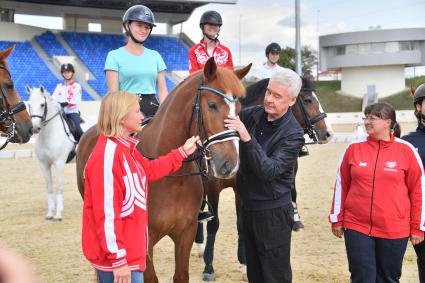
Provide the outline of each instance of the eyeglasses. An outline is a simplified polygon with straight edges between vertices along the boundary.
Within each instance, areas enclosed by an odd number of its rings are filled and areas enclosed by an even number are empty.
[[[365,117],[362,117],[363,122],[364,121],[368,120],[372,122],[379,120],[385,120],[382,118],[380,118],[376,116],[369,115]]]

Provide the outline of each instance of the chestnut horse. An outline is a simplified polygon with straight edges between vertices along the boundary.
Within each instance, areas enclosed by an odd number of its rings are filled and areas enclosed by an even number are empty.
[[[309,136],[313,143],[327,143],[333,134],[331,127],[325,120],[326,116],[314,91],[315,91],[313,83],[305,78],[302,78],[302,87],[297,99],[296,103],[292,108],[295,117],[303,129],[305,134]],[[203,256],[205,267],[203,273],[203,281],[214,281],[215,277],[213,265],[214,253],[214,245],[216,236],[219,226],[218,207],[219,201],[219,196],[222,189],[229,187],[235,188],[235,178],[224,180],[215,179],[209,180],[204,178],[203,183],[207,196],[208,201],[210,204],[209,210],[215,217],[207,223],[207,239],[205,249]],[[263,104],[264,96],[270,79],[264,79],[248,87],[246,97],[241,100],[242,108]],[[237,192],[235,189],[235,198],[237,217],[238,241],[238,259],[243,267],[242,273],[246,273],[246,264],[244,242],[242,231],[241,202]],[[198,225],[198,230],[196,238],[196,244],[203,242],[203,226],[200,222]],[[295,184],[292,193],[294,202],[296,202],[296,191]],[[295,174],[297,170],[297,165],[296,163]],[[202,255],[202,250],[198,252]],[[246,274],[244,274],[244,279],[246,279]]]
[[[6,147],[9,142],[16,143],[27,143],[32,135],[32,124],[31,119],[26,109],[25,103],[21,101],[21,99],[16,90],[13,83],[6,58],[10,55],[14,48],[13,46],[0,52],[0,132],[7,138],[4,144],[0,146],[0,150]]]
[[[147,261],[147,268],[143,279],[148,283],[158,282],[153,265],[153,247],[162,238],[167,235],[175,242],[175,263],[174,282],[189,282],[189,262],[190,252],[195,236],[197,225],[197,218],[203,195],[202,178],[200,174],[200,169],[214,178],[232,178],[236,173],[239,165],[238,146],[238,135],[224,127],[224,119],[229,115],[236,115],[240,109],[240,104],[236,99],[244,96],[245,92],[243,87],[239,80],[247,74],[251,66],[247,66],[234,72],[228,69],[217,68],[213,58],[209,58],[203,71],[192,75],[176,86],[163,103],[154,117],[144,129],[139,133],[140,139],[138,149],[145,157],[158,157],[183,144],[186,139],[194,135],[198,135],[204,140],[202,150],[202,162],[195,157],[190,162],[186,162],[178,172],[171,176],[149,184],[148,203],[148,219],[149,243]],[[77,153],[77,177],[79,190],[83,197],[84,188],[83,174],[86,162],[97,140],[96,129],[92,127],[82,136]]]

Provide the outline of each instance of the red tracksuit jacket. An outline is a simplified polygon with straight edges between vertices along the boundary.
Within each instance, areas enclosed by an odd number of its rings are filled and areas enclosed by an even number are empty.
[[[100,135],[97,143],[87,162],[85,170],[85,188],[83,213],[82,246],[84,255],[96,269],[103,271],[111,271],[115,268],[128,264],[131,270],[137,270],[144,271],[146,266],[147,242],[148,238],[147,227],[147,207],[148,181],[153,181],[170,174],[180,168],[183,160],[187,156],[183,148],[179,148],[160,158],[150,161],[144,158],[135,148],[138,140],[131,138],[110,138]]]
[[[329,218],[333,226],[342,226],[347,229],[351,229],[375,237],[393,239],[408,237],[412,234],[423,236],[425,216],[425,181],[423,165],[417,152],[412,145],[405,141],[391,136],[390,141],[378,141],[368,137],[349,145],[341,157],[338,170],[331,212]]]
[[[189,51],[189,72],[193,73],[199,70],[202,70],[207,61],[210,57],[207,51],[207,45],[203,41],[193,46]],[[217,44],[211,55],[214,57],[216,65],[222,67],[227,67],[233,69],[232,55],[229,49],[218,41],[217,40]]]

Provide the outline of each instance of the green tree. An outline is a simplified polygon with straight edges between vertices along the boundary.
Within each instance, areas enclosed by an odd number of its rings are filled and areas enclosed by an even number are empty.
[[[314,66],[318,63],[317,56],[317,51],[313,49],[309,46],[304,46],[301,48],[302,64],[302,71],[303,73],[308,70],[312,70]],[[278,63],[278,64],[282,66],[290,69],[295,70],[295,49],[290,47],[285,47],[287,48],[282,49]]]

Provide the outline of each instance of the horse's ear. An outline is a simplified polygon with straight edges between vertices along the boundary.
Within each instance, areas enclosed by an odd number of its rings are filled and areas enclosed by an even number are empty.
[[[252,64],[251,62],[250,64],[240,69],[234,71],[234,72],[236,75],[240,80],[245,77],[248,72],[250,71]]]
[[[13,45],[7,49],[1,52],[0,53],[0,59],[4,59],[8,57],[14,49],[16,45],[15,44]]]
[[[205,77],[207,81],[211,81],[215,79],[216,75],[217,68],[214,57],[210,57],[207,61],[204,67],[204,77]]]
[[[30,94],[31,94],[31,89],[27,84],[25,87],[27,93]]]
[[[41,93],[45,94],[46,92],[46,91],[43,85],[41,85],[39,86]]]

